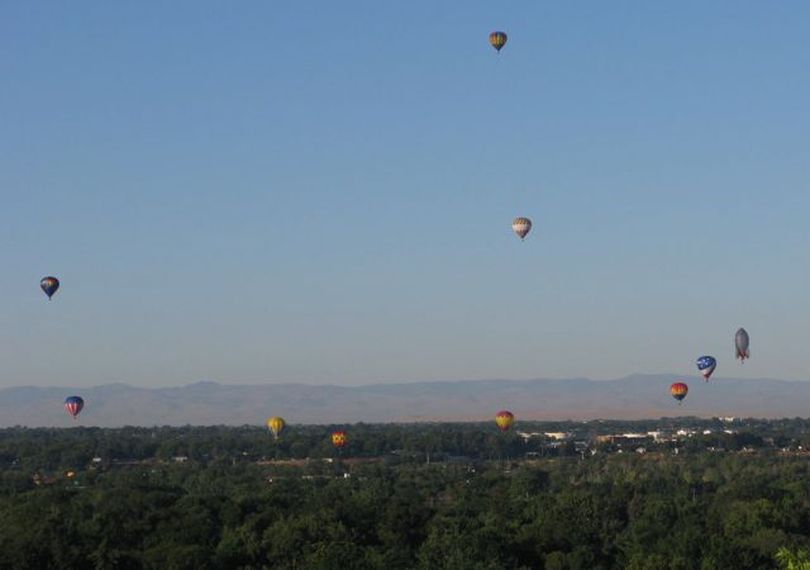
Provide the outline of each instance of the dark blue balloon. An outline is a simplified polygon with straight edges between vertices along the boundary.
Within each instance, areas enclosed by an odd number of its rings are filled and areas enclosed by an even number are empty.
[[[48,276],[41,279],[40,286],[43,291],[47,295],[49,299],[53,296],[59,288],[60,284],[58,279],[52,276]]]

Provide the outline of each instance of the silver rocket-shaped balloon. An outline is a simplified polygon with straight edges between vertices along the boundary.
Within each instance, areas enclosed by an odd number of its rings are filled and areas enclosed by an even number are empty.
[[[736,352],[735,357],[743,362],[746,359],[750,357],[749,345],[750,341],[748,333],[744,328],[740,328],[735,335],[735,350]]]

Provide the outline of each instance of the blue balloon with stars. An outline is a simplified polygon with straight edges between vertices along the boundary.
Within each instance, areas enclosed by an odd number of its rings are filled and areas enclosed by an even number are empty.
[[[701,356],[696,360],[697,367],[707,382],[714,371],[716,367],[717,363],[716,359],[711,356]]]

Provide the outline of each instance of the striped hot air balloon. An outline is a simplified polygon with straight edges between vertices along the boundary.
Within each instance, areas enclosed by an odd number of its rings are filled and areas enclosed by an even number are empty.
[[[513,220],[512,224],[512,228],[515,233],[522,240],[524,240],[527,234],[531,231],[532,223],[530,219],[525,217],[518,217]]]
[[[499,52],[503,48],[507,41],[507,34],[503,32],[499,31],[493,31],[489,36],[489,42],[494,49]]]
[[[496,424],[499,429],[504,432],[508,431],[512,426],[514,422],[514,414],[507,410],[501,410],[496,414],[495,419]]]
[[[284,419],[277,416],[269,417],[266,423],[268,428],[272,433],[276,440],[282,434],[286,427],[286,423]]]
[[[670,390],[672,397],[678,401],[680,405],[683,400],[687,395],[688,391],[688,385],[682,382],[676,382],[671,385]]]
[[[84,401],[81,397],[77,396],[70,396],[65,399],[64,405],[65,409],[69,415],[76,419],[78,415],[82,410],[84,406]]]
[[[348,443],[348,439],[346,431],[339,430],[341,431],[336,431],[331,434],[331,439],[333,446],[339,449],[345,447]]]

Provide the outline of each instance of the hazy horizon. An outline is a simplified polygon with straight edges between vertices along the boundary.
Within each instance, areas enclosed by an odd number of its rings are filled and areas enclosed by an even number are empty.
[[[460,421],[479,421],[489,419],[500,409],[509,409],[519,420],[548,420],[637,419],[684,416],[715,417],[806,417],[810,404],[810,383],[760,379],[713,379],[708,384],[698,378],[688,378],[689,393],[680,406],[671,396],[670,383],[684,378],[676,375],[635,375],[613,380],[559,379],[432,382],[352,386],[292,384],[237,385],[201,382],[175,387],[141,387],[118,384],[76,389],[86,403],[77,422],[64,412],[62,402],[68,394],[64,387],[28,387],[0,389],[0,427],[17,425],[67,427],[73,425],[108,427],[127,425],[227,425],[262,424],[268,416],[281,415],[290,423],[316,424]]]
[[[582,376],[574,377],[548,377],[540,376],[520,378],[448,378],[401,380],[379,382],[371,381],[360,383],[345,382],[337,383],[309,381],[273,381],[241,382],[206,378],[177,383],[169,383],[158,385],[146,384],[135,382],[107,382],[96,384],[76,384],[72,385],[58,384],[12,384],[0,388],[43,388],[47,389],[78,388],[94,388],[120,385],[138,389],[162,389],[183,388],[195,385],[212,384],[223,386],[257,387],[270,386],[297,385],[311,387],[336,387],[355,388],[420,384],[494,383],[545,382],[583,381],[594,382],[614,382],[637,378],[679,378],[689,383],[705,383],[704,379],[697,374],[678,374],[670,372],[660,372],[650,373],[638,372],[617,377],[603,378],[595,378]],[[725,380],[742,381],[807,382],[810,378],[796,378],[758,377],[713,375],[710,382],[715,383]]]

